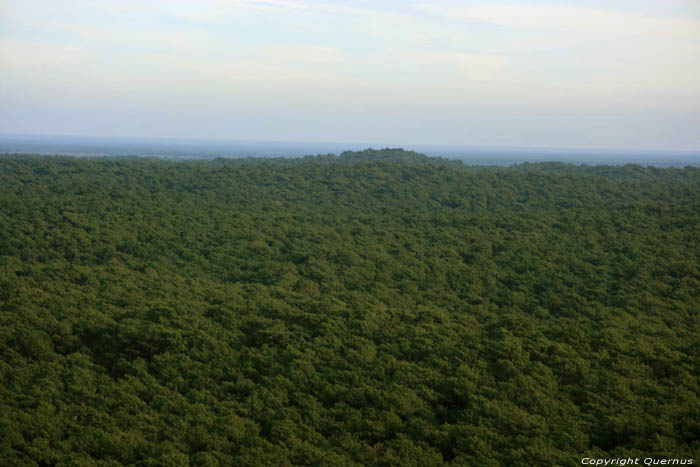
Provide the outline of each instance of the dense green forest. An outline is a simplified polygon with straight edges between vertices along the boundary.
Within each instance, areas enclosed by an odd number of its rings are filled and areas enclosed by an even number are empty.
[[[397,149],[281,160],[248,159],[178,162],[140,158],[80,158],[0,155],[0,465],[180,465],[378,465],[462,465],[485,466],[580,465],[581,457],[695,457],[700,454],[700,169],[525,164],[511,167],[473,167]]]

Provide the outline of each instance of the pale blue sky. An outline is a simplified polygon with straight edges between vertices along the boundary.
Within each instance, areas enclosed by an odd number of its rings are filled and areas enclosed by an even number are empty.
[[[621,148],[700,150],[700,0],[427,1],[221,0],[176,1],[0,0],[0,133],[16,133],[308,141],[331,141],[471,145]]]

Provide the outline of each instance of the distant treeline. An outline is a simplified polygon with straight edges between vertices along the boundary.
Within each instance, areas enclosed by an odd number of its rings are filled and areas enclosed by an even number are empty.
[[[393,148],[295,159],[225,159],[179,162],[151,159],[0,156],[0,465],[376,465],[579,466],[581,458],[699,458],[700,434],[700,169],[586,166],[551,163],[485,168]]]

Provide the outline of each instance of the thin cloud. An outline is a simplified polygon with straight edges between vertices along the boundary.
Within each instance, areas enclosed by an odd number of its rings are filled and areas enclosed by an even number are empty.
[[[528,5],[496,5],[464,7],[452,4],[445,5],[423,4],[418,9],[447,18],[492,24],[502,26],[537,30],[545,29],[596,35],[600,34],[660,36],[691,36],[696,38],[700,36],[700,19],[673,17],[657,17],[596,8],[534,4]]]

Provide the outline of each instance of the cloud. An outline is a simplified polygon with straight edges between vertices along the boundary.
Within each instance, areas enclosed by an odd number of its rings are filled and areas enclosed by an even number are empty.
[[[422,4],[421,10],[446,17],[493,24],[501,26],[540,30],[542,28],[558,31],[592,34],[596,35],[601,34],[656,36],[670,34],[674,36],[697,37],[700,32],[700,19],[683,17],[661,17],[614,11],[609,9],[535,4],[471,6],[464,7],[453,4],[438,6],[434,4]]]
[[[319,45],[304,45],[278,44],[276,45],[259,47],[259,52],[265,60],[277,63],[304,65],[325,65],[336,64],[343,58],[343,54],[341,50],[337,48]]]
[[[89,53],[88,49],[82,46],[76,45],[56,44],[43,41],[20,40],[12,39],[0,39],[0,70],[33,70],[39,68],[48,68],[54,66],[76,64],[82,62]]]
[[[502,76],[525,85],[548,84],[566,88],[589,96],[608,97],[615,93],[640,96],[651,93],[700,95],[700,83],[696,78],[700,73],[700,19],[692,16],[655,16],[598,8],[536,4],[465,6],[455,3],[421,4],[420,9],[456,27],[468,28],[491,27],[489,50],[510,56],[509,76]]]

